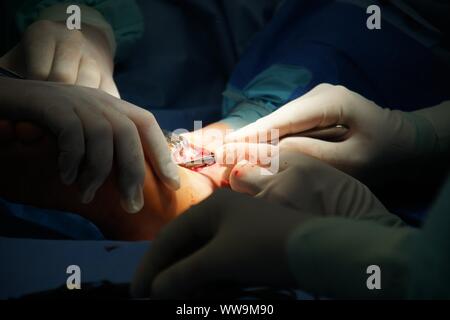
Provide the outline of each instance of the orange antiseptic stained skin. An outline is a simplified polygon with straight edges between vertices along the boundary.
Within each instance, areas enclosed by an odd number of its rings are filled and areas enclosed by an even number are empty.
[[[57,147],[54,137],[47,133],[36,137],[29,129],[34,130],[32,126],[22,125],[15,128],[15,140],[0,144],[0,196],[15,201],[45,208],[50,208],[77,213],[89,219],[97,225],[107,237],[112,239],[133,240],[153,239],[162,226],[190,207],[206,198],[218,187],[226,185],[222,176],[226,174],[228,169],[217,165],[204,168],[198,173],[184,168],[179,168],[181,188],[175,192],[166,188],[154,174],[150,166],[146,164],[146,175],[144,187],[144,194],[145,204],[143,209],[135,214],[129,214],[120,207],[120,195],[117,189],[116,173],[112,173],[104,184],[98,191],[93,201],[89,204],[85,205],[80,202],[80,193],[76,185],[68,187],[61,183],[57,164]],[[39,134],[39,129],[34,132]],[[33,144],[27,143],[34,140]]]

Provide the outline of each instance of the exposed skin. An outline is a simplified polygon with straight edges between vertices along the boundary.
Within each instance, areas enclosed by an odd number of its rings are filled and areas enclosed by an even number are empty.
[[[60,182],[57,163],[57,149],[56,142],[53,136],[28,123],[18,123],[14,124],[0,120],[0,191],[0,195],[7,199],[40,207],[57,209],[77,213],[95,223],[109,239],[136,240],[153,239],[162,226],[193,205],[198,203],[210,195],[216,188],[226,185],[226,181],[222,177],[227,176],[227,168],[216,165],[202,169],[197,172],[179,167],[181,188],[176,191],[172,191],[165,187],[155,176],[149,164],[146,165],[146,175],[144,187],[145,204],[143,209],[135,214],[130,214],[124,211],[120,205],[120,196],[117,190],[115,173],[111,174],[105,183],[99,190],[93,201],[87,205],[81,204],[79,191],[76,184],[68,187]]]

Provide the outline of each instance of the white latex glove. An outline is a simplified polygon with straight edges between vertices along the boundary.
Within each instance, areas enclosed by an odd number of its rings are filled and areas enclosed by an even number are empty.
[[[257,199],[222,190],[216,192],[212,196],[179,217],[162,230],[141,263],[133,283],[132,292],[135,296],[140,297],[152,295],[153,298],[192,298],[212,290],[222,290],[231,285],[250,286],[272,285],[296,287],[293,275],[290,271],[286,247],[289,240],[295,233],[297,229],[323,216],[340,217],[350,217],[356,219],[373,220],[372,225],[401,226],[401,220],[389,213],[370,191],[355,179],[316,159],[296,153],[283,153],[279,159],[283,166],[280,173],[269,176],[261,175],[261,167],[246,163],[237,165],[231,172],[230,183],[234,190],[251,194],[264,199]],[[324,251],[330,255],[337,253],[352,255],[346,246],[340,246],[330,253],[326,252],[327,246],[317,249],[314,255],[306,255],[305,261],[312,258],[334,261],[326,255],[319,255]],[[330,243],[343,240],[339,237],[329,237]],[[315,279],[313,271],[306,274],[320,284],[320,279]],[[306,282],[302,279],[298,284],[302,287],[305,282],[308,286],[313,280]],[[365,262],[374,256],[369,255],[366,260],[360,259]],[[356,237],[354,241],[362,241],[361,237]],[[315,236],[310,234],[307,241]],[[308,289],[316,289],[313,285]]]
[[[220,189],[208,198],[178,217],[162,230],[143,259],[137,272],[132,287],[132,294],[136,297],[151,297],[157,299],[191,299],[199,297],[206,298],[211,291],[216,293],[245,286],[260,286],[269,285],[283,287],[295,287],[295,280],[289,269],[286,247],[289,237],[296,227],[311,219],[311,215],[303,214],[277,204],[254,198],[225,189]]]
[[[245,160],[240,162],[230,171],[230,185],[233,190],[269,200],[304,213],[314,214],[318,216],[335,216],[374,220],[391,225],[403,224],[399,218],[391,214],[387,210],[370,190],[362,183],[345,173],[321,161],[304,154],[290,150],[281,150],[279,154],[274,153],[271,157],[278,157],[279,167],[278,172],[271,174],[264,167],[252,164]],[[264,143],[254,147],[265,149]],[[234,144],[230,144],[228,150],[232,150]]]
[[[130,212],[138,212],[143,206],[142,188],[145,176],[145,155],[151,163],[157,175],[169,186],[174,189],[179,188],[178,168],[173,162],[164,136],[153,115],[147,111],[96,89],[39,81],[10,79],[0,77],[0,119],[28,121],[49,129],[57,138],[59,149],[59,165],[62,181],[66,184],[72,184],[77,178],[82,192],[82,201],[86,203],[90,202],[109,174],[114,164],[118,171],[118,181],[124,209]]]
[[[282,150],[289,149],[309,154],[353,175],[363,173],[372,167],[376,167],[419,156],[433,149],[436,143],[436,137],[432,126],[425,117],[416,114],[381,108],[371,101],[341,86],[323,84],[318,86],[303,96],[289,103],[267,116],[227,136],[225,142],[248,141],[267,142],[268,133],[272,129],[278,129],[281,140],[279,145]],[[325,128],[339,124],[347,126],[349,130],[340,142],[333,142],[310,138],[294,136],[310,130]]]
[[[69,30],[64,22],[57,22],[46,20],[38,20],[27,28],[20,43],[0,59],[0,65],[18,73],[28,79],[37,80],[43,80],[71,84],[100,89],[118,98],[119,94],[113,78],[114,63],[113,65],[114,51],[102,29],[89,25],[83,25],[81,30]],[[89,9],[83,8],[83,14]]]

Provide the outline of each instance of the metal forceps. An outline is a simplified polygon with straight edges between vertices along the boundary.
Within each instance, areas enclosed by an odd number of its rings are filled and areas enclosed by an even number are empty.
[[[194,146],[184,137],[173,132],[168,131],[163,129],[163,133],[166,138],[168,144],[172,154],[175,163],[186,168],[191,169],[201,168],[202,167],[211,165],[215,163],[214,154],[203,149],[199,147]]]

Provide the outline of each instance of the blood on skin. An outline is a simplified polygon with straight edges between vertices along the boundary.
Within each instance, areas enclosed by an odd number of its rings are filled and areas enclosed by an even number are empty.
[[[201,163],[199,160],[199,163],[192,166],[183,165],[183,163],[195,160],[200,159],[204,156],[208,156],[213,154],[211,152],[201,147],[196,146],[191,144],[188,148],[183,148],[176,150],[173,155],[175,160],[179,165],[184,167],[192,171],[197,172],[206,176],[209,177],[216,187],[229,187],[230,183],[228,177],[228,175],[224,174],[225,167],[222,166],[217,163]]]
[[[230,182],[227,180],[226,179],[222,179],[220,183],[220,187],[228,187],[230,186]]]
[[[200,172],[207,166],[205,165],[201,166],[200,166],[188,168],[189,169],[192,171],[196,172]]]
[[[189,147],[179,147],[172,150],[174,159],[176,163],[189,169],[197,172],[201,169],[208,166],[212,165],[213,163],[202,162],[203,156],[210,156],[213,154],[202,147],[198,147],[194,145],[190,144]],[[186,165],[191,162],[195,162],[192,164]]]

